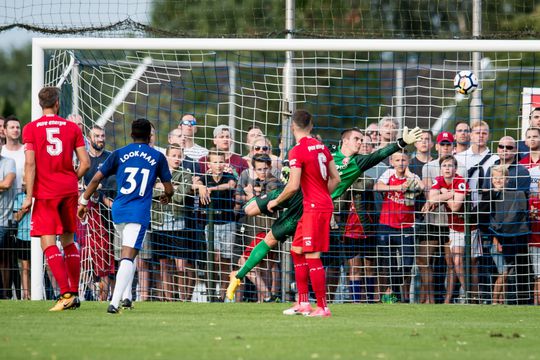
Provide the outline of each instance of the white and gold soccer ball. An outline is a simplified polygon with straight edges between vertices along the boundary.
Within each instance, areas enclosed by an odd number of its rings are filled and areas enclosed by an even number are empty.
[[[454,89],[459,93],[465,95],[469,95],[477,89],[478,85],[478,80],[476,76],[473,72],[466,70],[457,73],[454,79]]]

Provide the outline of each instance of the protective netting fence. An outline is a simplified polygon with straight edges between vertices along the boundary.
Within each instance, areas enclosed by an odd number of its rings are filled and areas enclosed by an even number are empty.
[[[283,37],[285,33],[285,1],[250,0],[239,3],[233,0],[219,1],[160,0],[112,1],[99,0],[91,2],[77,1],[64,2],[52,0],[24,1],[9,0],[0,5],[0,31],[22,28],[44,34],[56,35],[69,34],[87,36],[200,37]],[[413,1],[403,0],[377,1],[330,0],[295,1],[296,23],[294,34],[299,37],[374,38],[472,38],[473,1],[444,0]],[[482,2],[482,38],[537,38],[539,29],[537,23],[539,14],[538,1],[520,0],[497,0]]]
[[[308,108],[315,116],[316,132],[328,146],[352,160],[357,153],[370,158],[376,148],[395,141],[403,126],[424,128],[423,140],[406,155],[394,155],[365,172],[347,193],[337,199],[331,251],[324,257],[331,297],[335,301],[498,302],[504,282],[504,302],[531,302],[535,283],[535,246],[528,246],[530,235],[516,236],[517,226],[526,218],[527,234],[535,228],[535,212],[528,214],[527,197],[535,204],[536,167],[526,159],[527,149],[514,156],[529,120],[522,121],[522,112],[535,108],[534,94],[536,87],[534,53],[486,53],[477,76],[484,101],[482,106],[484,123],[468,126],[470,97],[456,94],[452,80],[458,71],[472,68],[470,53],[405,53],[315,52],[296,51],[294,57],[296,107]],[[280,146],[282,121],[288,110],[283,109],[282,75],[284,60],[282,52],[118,51],[82,51],[48,52],[47,85],[63,81],[63,115],[81,115],[91,147],[96,140],[96,123],[103,124],[108,150],[129,143],[129,124],[134,118],[147,117],[156,127],[155,145],[169,154],[169,165],[177,175],[178,200],[167,208],[152,207],[152,228],[138,263],[138,280],[135,290],[139,299],[203,301],[221,299],[230,273],[246,260],[253,246],[268,232],[274,220],[267,217],[246,217],[241,208],[251,196],[262,194],[280,186],[282,164],[287,152]],[[88,298],[107,298],[119,246],[104,202],[99,200],[87,223],[78,234],[85,264],[82,288]],[[242,299],[255,301],[291,299],[294,293],[287,242],[271,252],[268,258],[250,273]],[[459,193],[463,186],[436,188],[434,184],[444,172],[436,159],[455,152],[443,140],[450,135],[457,151],[468,149],[470,156],[456,155],[458,172],[471,189],[456,208],[441,195],[449,191]],[[235,190],[215,193],[210,206],[202,204],[190,184],[199,181],[209,186],[225,171],[236,184]],[[510,166],[509,179],[521,185],[508,185],[504,193],[491,191],[497,178],[491,174],[493,164],[522,158],[525,167]],[[273,157],[263,175],[249,168],[253,156],[261,152]],[[205,156],[211,146],[226,153],[226,168],[213,167]],[[342,131],[355,126],[361,129],[362,144],[355,147]],[[406,161],[409,170],[402,173],[397,161]],[[389,191],[389,187],[404,183],[402,190]],[[112,186],[101,190],[112,196],[115,190]],[[351,217],[356,211],[360,218],[355,222]],[[501,213],[509,214],[508,218],[496,218]],[[521,207],[504,207],[517,202]],[[482,172],[474,167],[481,161]]]

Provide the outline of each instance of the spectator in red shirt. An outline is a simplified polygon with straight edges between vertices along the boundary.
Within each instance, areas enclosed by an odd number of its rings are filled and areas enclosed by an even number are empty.
[[[379,221],[380,225],[377,245],[379,260],[379,266],[382,272],[380,279],[383,302],[394,302],[398,300],[394,294],[400,294],[401,302],[409,302],[409,290],[411,278],[411,272],[415,257],[414,228],[415,220],[414,213],[415,209],[414,205],[415,197],[424,189],[421,179],[409,170],[409,155],[405,152],[396,152],[390,156],[390,163],[392,167],[383,173],[375,185],[373,190],[385,192]],[[397,260],[397,250],[401,258],[401,265],[398,269]]]

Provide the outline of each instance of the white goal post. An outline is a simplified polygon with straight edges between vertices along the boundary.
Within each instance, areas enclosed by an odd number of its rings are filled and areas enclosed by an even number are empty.
[[[31,90],[32,104],[32,118],[37,119],[42,115],[38,100],[38,93],[45,83],[45,51],[52,50],[149,50],[228,51],[255,51],[294,52],[298,51],[345,52],[416,52],[420,53],[433,52],[470,52],[496,52],[511,53],[515,52],[530,53],[535,52],[540,53],[540,40],[400,40],[378,39],[224,39],[214,38],[180,39],[120,38],[34,38],[32,42],[32,86]],[[31,292],[32,300],[43,300],[43,257],[39,239],[32,239],[31,253],[32,258],[31,279]],[[481,97],[481,91],[477,91],[474,96]],[[287,64],[294,67],[299,64]],[[292,98],[284,96],[285,100]],[[283,92],[287,91],[284,85]]]

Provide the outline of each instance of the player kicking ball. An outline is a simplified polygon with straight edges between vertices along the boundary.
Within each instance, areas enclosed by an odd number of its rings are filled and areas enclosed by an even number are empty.
[[[421,139],[421,129],[417,128],[410,130],[404,126],[403,136],[394,143],[387,146],[368,155],[361,155],[357,153],[361,142],[361,134],[359,129],[355,128],[347,129],[342,132],[342,145],[333,156],[338,169],[341,181],[331,195],[332,199],[338,198],[368,169],[374,166],[392,154]],[[297,224],[303,213],[302,204],[303,200],[302,191],[297,191],[291,198],[279,205],[284,211],[280,214],[263,241],[254,248],[245,263],[239,271],[231,273],[230,283],[227,292],[227,298],[232,300],[236,291],[242,280],[266,255],[279,242],[283,242],[295,233]],[[279,195],[284,189],[279,189],[260,197],[253,198],[245,207],[245,213],[249,216],[256,216],[262,214],[271,214],[267,209],[268,203]]]
[[[113,314],[119,313],[121,299],[123,308],[132,308],[132,285],[135,272],[134,260],[142,247],[146,232],[150,222],[150,214],[152,199],[152,192],[156,179],[160,179],[164,187],[164,193],[159,199],[161,203],[166,204],[170,201],[174,193],[174,189],[171,182],[171,175],[166,158],[162,153],[150,147],[151,125],[147,119],[138,119],[133,122],[131,135],[133,143],[114,151],[101,166],[88,185],[84,193],[80,196],[77,214],[82,221],[88,213],[87,206],[89,200],[103,179],[112,175],[116,175],[117,185],[117,195],[112,206],[112,216],[114,225],[122,240],[121,258],[113,295],[107,312]]]
[[[320,258],[321,253],[329,250],[330,236],[330,224],[334,207],[330,194],[340,182],[340,177],[329,149],[311,135],[313,124],[311,114],[304,110],[296,110],[292,116],[291,129],[297,143],[289,152],[289,164],[290,168],[289,181],[279,196],[268,203],[267,210],[271,212],[281,203],[291,198],[302,188],[303,198],[303,213],[298,224],[292,244],[291,253],[295,272],[295,276],[298,292],[298,303],[283,313],[287,315],[299,313],[315,317],[328,317],[332,315],[326,304],[326,273]],[[309,302],[309,283],[310,279],[317,301],[317,308],[313,310]]]

